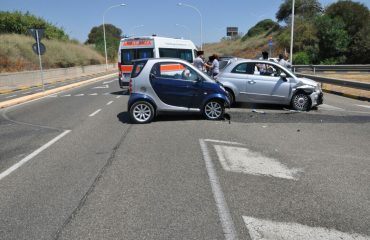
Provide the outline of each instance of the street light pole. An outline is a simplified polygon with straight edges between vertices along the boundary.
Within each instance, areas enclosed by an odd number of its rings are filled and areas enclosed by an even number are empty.
[[[126,4],[122,3],[123,4],[115,5],[114,5],[106,9],[103,14],[103,31],[104,41],[105,57],[106,66],[106,70],[108,70],[108,66],[107,53],[106,38],[105,27],[105,15],[109,10],[113,8],[122,6],[126,6]]]
[[[290,52],[290,63],[293,64],[293,46],[294,30],[294,26],[295,10],[295,0],[293,0],[292,5],[292,13],[291,20],[292,18],[291,27],[291,35]]]
[[[177,5],[179,6],[183,6],[191,8],[198,12],[198,13],[200,17],[200,45],[202,51],[203,45],[203,26],[202,26],[203,24],[202,15],[198,8],[194,7],[194,6],[182,3],[178,3]]]

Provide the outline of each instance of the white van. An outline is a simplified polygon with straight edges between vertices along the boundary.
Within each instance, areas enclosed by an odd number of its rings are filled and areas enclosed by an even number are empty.
[[[145,37],[133,37],[125,38],[121,39],[119,49],[118,55],[119,83],[120,87],[128,86],[130,76],[133,66],[132,61],[137,59],[150,58],[160,58],[164,57],[175,58],[179,58],[187,61],[192,63],[196,55],[197,49],[193,42],[189,40],[162,37],[154,36],[149,36]]]

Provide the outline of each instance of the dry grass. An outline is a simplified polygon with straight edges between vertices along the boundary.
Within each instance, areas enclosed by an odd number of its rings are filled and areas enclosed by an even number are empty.
[[[268,50],[267,41],[268,43],[268,38],[263,35],[254,36],[250,38],[245,41],[240,40],[242,39],[232,40],[223,40],[218,43],[210,43],[204,45],[205,56],[209,56],[215,53],[221,56],[232,56],[244,58],[255,58],[261,55],[262,50]],[[280,49],[274,49],[273,56],[275,56],[282,51]]]
[[[100,54],[90,47],[83,45],[74,43],[55,40],[49,40],[43,39],[42,41],[46,48],[46,53],[42,57],[44,68],[52,68],[69,67],[96,64],[100,64],[104,62],[104,58]],[[39,64],[37,55],[32,50],[32,44],[35,43],[34,39],[31,37],[15,34],[2,34],[0,37],[0,72],[4,72],[21,71],[38,69]]]

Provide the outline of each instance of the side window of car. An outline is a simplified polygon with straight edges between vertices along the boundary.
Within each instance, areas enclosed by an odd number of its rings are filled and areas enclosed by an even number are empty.
[[[256,75],[269,76],[275,77],[279,76],[282,71],[280,68],[274,65],[265,63],[258,63],[257,62],[256,67],[254,74]]]
[[[158,69],[159,73],[158,76],[162,78],[177,80],[193,81],[199,78],[197,74],[194,70],[187,66],[180,63],[176,63],[166,62],[167,63],[162,63],[158,65]]]
[[[238,65],[232,70],[232,73],[247,74],[254,74],[254,68],[255,64],[253,63],[242,63]]]

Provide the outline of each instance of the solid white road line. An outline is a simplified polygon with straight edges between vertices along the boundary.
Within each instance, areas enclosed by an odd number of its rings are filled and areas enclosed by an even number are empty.
[[[369,108],[370,110],[370,105],[356,105],[358,106],[366,108]]]
[[[27,162],[49,147],[63,137],[70,132],[72,131],[70,130],[65,130],[65,131],[47,143],[24,158],[20,161],[9,168],[0,174],[0,180],[1,180],[7,176]]]
[[[263,175],[267,176],[280,178],[294,180],[298,180],[297,177],[298,173],[302,171],[295,169],[290,169],[275,159],[264,156],[260,153],[256,152],[253,152],[246,148],[231,146],[218,145],[214,145],[217,154],[220,162],[225,171],[249,174],[254,175]]]
[[[238,239],[232,218],[223,193],[221,187],[220,183],[209,153],[206,142],[202,139],[199,139],[200,144],[207,171],[213,194],[216,204],[221,223],[223,228],[224,236],[226,240],[236,240]]]
[[[121,97],[122,96],[118,96],[116,97],[117,99]]]
[[[99,109],[97,110],[88,116],[91,117],[92,117],[99,113],[102,109]]]
[[[16,97],[18,95],[13,95],[5,97],[5,99],[12,98],[12,97]]]
[[[111,101],[106,104],[107,105],[109,105],[113,103],[113,101]]]
[[[320,227],[312,227],[296,223],[284,222],[276,222],[268,220],[258,219],[246,216],[243,216],[244,221],[249,232],[250,238],[253,240],[298,240],[335,240],[339,239],[344,240],[370,240],[370,237],[354,233],[349,234],[341,232],[337,230]]]

